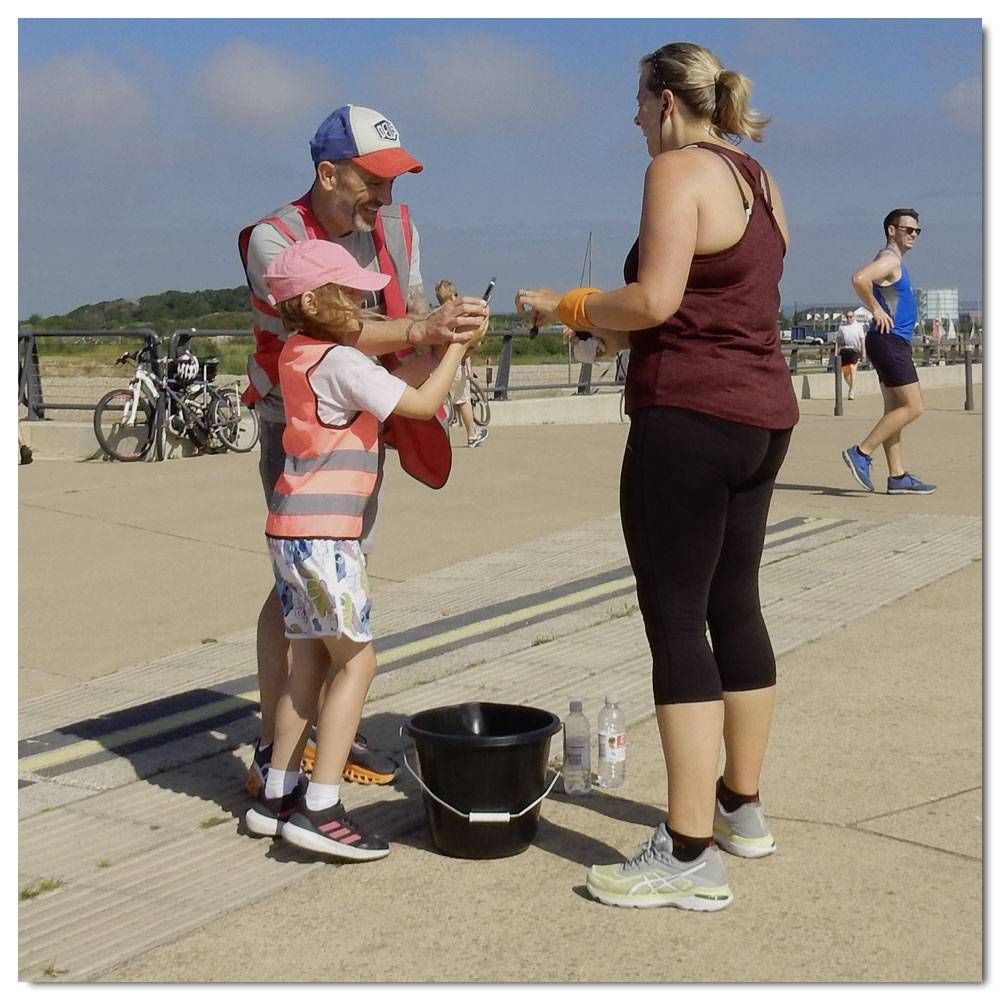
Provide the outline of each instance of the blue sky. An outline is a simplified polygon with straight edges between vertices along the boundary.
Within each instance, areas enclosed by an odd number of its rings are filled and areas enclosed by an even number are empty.
[[[19,24],[19,318],[63,312],[88,302],[177,290],[231,287],[243,282],[235,240],[241,227],[306,191],[312,179],[308,140],[326,113],[344,102],[376,107],[396,123],[406,148],[425,164],[425,172],[398,180],[394,196],[410,205],[421,234],[422,268],[427,289],[444,276],[474,295],[496,274],[495,311],[510,311],[517,286],[566,288],[580,283],[588,234],[593,233],[592,284],[609,289],[621,283],[621,263],[636,233],[647,154],[634,118],[638,58],[667,41],[697,40],[753,80],[753,105],[773,119],[763,143],[749,150],[771,169],[783,192],[792,235],[781,290],[784,305],[851,303],[850,275],[882,245],[880,220],[893,206],[917,207],[924,233],[906,262],[918,287],[958,287],[960,300],[975,303],[982,298],[983,215],[982,28],[981,20],[732,19],[385,19],[372,20],[302,19],[20,19]]]

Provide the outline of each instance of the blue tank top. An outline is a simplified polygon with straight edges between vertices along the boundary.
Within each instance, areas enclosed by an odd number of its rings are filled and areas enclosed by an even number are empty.
[[[908,341],[912,340],[913,333],[917,319],[916,299],[907,270],[900,260],[901,276],[897,282],[887,286],[873,285],[874,298],[893,321],[890,332],[899,336]],[[874,321],[869,328],[869,332],[876,332]]]

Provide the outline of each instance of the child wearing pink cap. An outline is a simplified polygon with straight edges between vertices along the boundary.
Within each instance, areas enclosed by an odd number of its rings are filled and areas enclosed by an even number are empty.
[[[370,623],[371,601],[360,540],[363,516],[381,475],[379,431],[390,413],[430,420],[444,401],[460,362],[482,339],[448,346],[432,373],[418,387],[406,383],[407,365],[393,375],[341,339],[365,323],[381,319],[360,309],[366,292],[383,288],[390,278],[362,268],[343,247],[321,239],[293,243],[274,258],[264,276],[285,328],[293,332],[280,352],[279,375],[286,413],[285,466],[270,500],[266,531],[291,654],[291,670],[277,709],[275,737],[267,779],[245,819],[251,834],[280,837],[308,850],[349,860],[373,860],[389,854],[388,842],[365,831],[347,815],[339,796],[341,777],[376,668]],[[298,765],[320,696],[325,691],[318,713],[315,763],[307,787],[301,784]]]

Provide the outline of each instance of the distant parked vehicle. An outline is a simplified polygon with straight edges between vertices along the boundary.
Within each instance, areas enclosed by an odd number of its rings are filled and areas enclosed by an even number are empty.
[[[804,326],[792,326],[789,339],[793,342],[804,343],[810,345],[823,345],[827,343],[826,337],[817,333],[815,330]]]

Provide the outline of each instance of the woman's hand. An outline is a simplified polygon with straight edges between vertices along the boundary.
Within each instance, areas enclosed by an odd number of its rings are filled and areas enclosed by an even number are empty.
[[[534,289],[530,290],[520,289],[515,297],[516,312],[523,315],[527,310],[531,312],[530,321],[531,327],[538,327],[546,325],[557,320],[557,314],[558,306],[562,296],[550,289]]]

